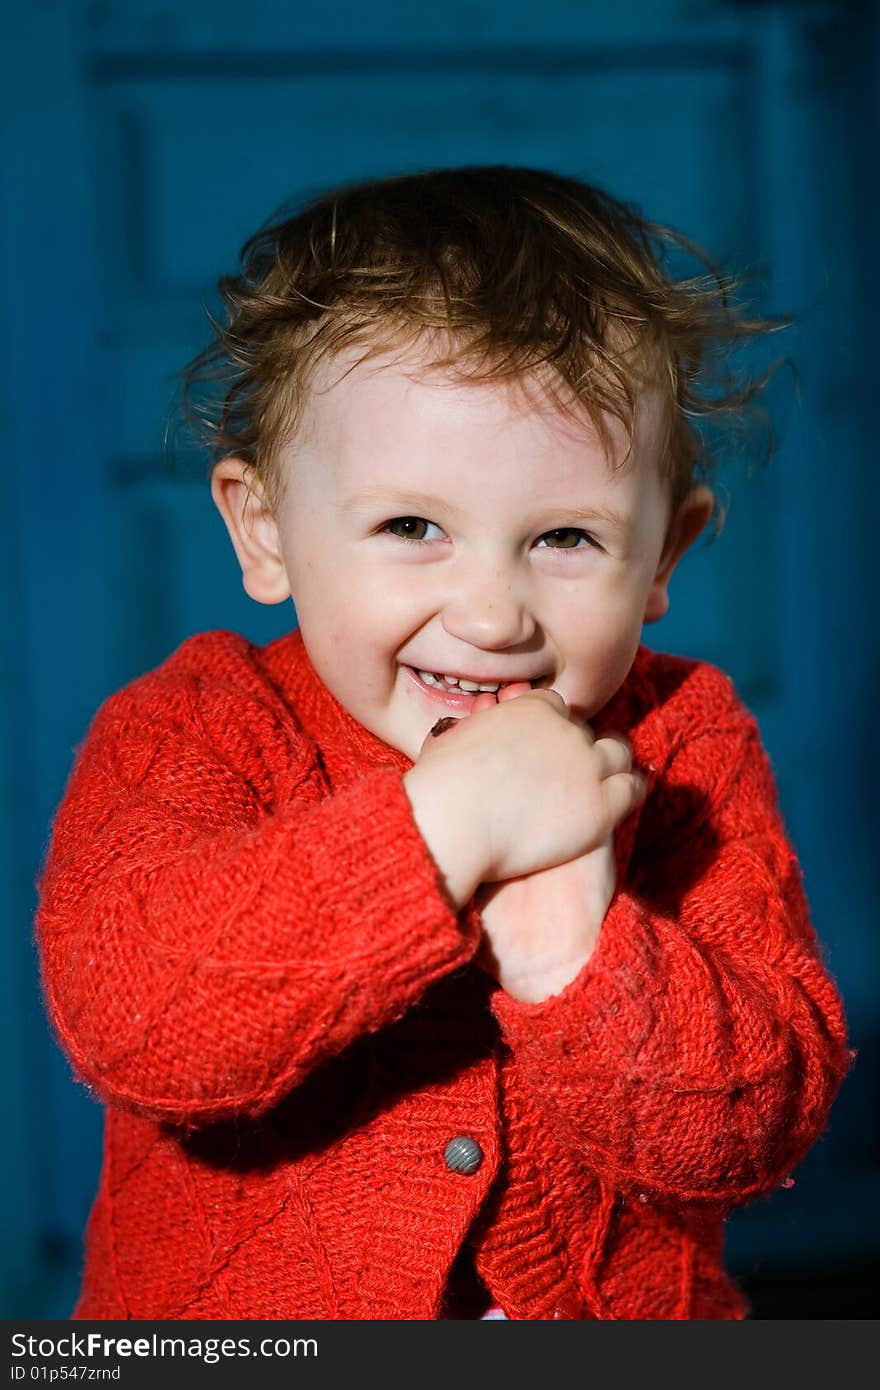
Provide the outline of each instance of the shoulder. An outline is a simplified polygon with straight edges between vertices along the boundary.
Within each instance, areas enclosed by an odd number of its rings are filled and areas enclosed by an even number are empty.
[[[312,747],[266,672],[261,659],[263,649],[236,632],[215,629],[190,636],[162,662],[117,690],[101,705],[89,731],[88,742],[112,741],[118,761],[137,764],[154,757],[157,747],[174,745],[180,759],[206,754],[261,786],[268,799],[277,773],[303,772],[312,760]]]
[[[141,718],[153,714],[167,722],[176,716],[183,717],[221,705],[227,715],[242,717],[250,704],[263,705],[272,702],[273,690],[259,666],[259,649],[238,633],[221,629],[193,634],[159,664],[134,678],[111,695],[101,708],[122,717],[126,711],[136,709]]]
[[[744,825],[765,826],[768,814],[775,815],[777,795],[771,763],[763,745],[757,720],[746,704],[729,674],[711,662],[651,651],[645,663],[650,670],[649,682],[658,702],[653,716],[658,722],[655,763],[656,776],[642,840],[643,848],[685,828],[689,837],[705,821],[718,841],[741,832]]]
[[[646,688],[645,698],[663,725],[669,742],[674,748],[707,732],[721,742],[726,736],[737,740],[757,733],[756,719],[740,695],[731,676],[720,667],[708,661],[653,650],[640,646],[635,668]]]

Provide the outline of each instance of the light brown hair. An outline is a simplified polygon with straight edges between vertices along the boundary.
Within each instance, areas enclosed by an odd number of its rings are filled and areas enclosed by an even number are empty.
[[[244,243],[240,274],[219,279],[227,321],[211,320],[216,336],[183,371],[182,417],[210,449],[211,463],[232,454],[250,463],[274,509],[284,491],[278,455],[303,423],[310,381],[317,363],[355,345],[364,345],[358,360],[434,337],[454,347],[433,364],[469,379],[498,380],[535,370],[558,404],[567,405],[553,382],[566,384],[608,446],[603,410],[622,420],[631,439],[636,398],[645,384],[658,386],[663,404],[659,469],[670,490],[673,513],[697,482],[711,483],[717,464],[699,422],[758,423],[767,431],[766,461],[773,452],[773,433],[766,413],[752,404],[780,363],[755,376],[730,364],[736,349],[788,321],[750,316],[733,301],[743,282],[717,269],[694,243],[592,185],[548,171],[500,165],[441,169],[343,185],[315,198],[294,215],[277,215]],[[665,264],[670,248],[698,259],[702,273],[676,279]],[[715,495],[715,535],[721,530],[725,511]]]

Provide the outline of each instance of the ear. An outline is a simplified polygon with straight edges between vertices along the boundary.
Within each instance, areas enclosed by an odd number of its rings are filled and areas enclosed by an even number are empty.
[[[708,488],[701,486],[693,490],[683,501],[676,516],[670,523],[662,556],[647,598],[643,622],[654,622],[663,617],[669,609],[668,585],[678,561],[703,530],[711,514],[715,497]]]
[[[259,603],[272,604],[282,602],[292,595],[282,554],[277,524],[265,498],[264,490],[251,464],[239,458],[229,456],[214,466],[211,478],[211,494],[226,526],[242,571],[243,587],[250,597]]]

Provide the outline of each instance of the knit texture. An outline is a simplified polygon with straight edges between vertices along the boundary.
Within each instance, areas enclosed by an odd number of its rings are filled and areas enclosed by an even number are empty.
[[[88,1227],[78,1318],[438,1319],[456,1256],[467,1257],[508,1319],[733,1319],[748,1311],[722,1264],[724,1213],[780,1184],[819,1136],[850,1059],[840,998],[824,967],[756,723],[716,666],[640,648],[625,684],[591,724],[595,733],[625,733],[649,779],[648,797],[614,834],[618,886],[592,958],[562,992],[536,1004],[514,1000],[473,963],[481,926],[473,900],[457,915],[414,820],[402,778],[413,762],[361,727],[320,682],[297,630],[262,648],[229,631],[201,633],[102,705],[77,753],[40,876],[37,931],[48,1012],[77,1075],[106,1105],[103,1169]],[[474,1174],[450,1172],[443,1150],[459,1134],[477,1140],[484,1158]]]

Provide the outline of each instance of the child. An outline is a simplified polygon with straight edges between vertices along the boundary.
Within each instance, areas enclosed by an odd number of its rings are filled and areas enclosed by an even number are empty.
[[[439,171],[342,188],[250,239],[239,278],[221,281],[230,318],[189,371],[190,388],[224,374],[211,486],[253,600],[295,603],[299,627],[261,648],[226,630],[200,634],[102,705],[77,756],[41,874],[38,930],[50,1016],[79,1076],[107,1103],[103,1176],[89,1223],[79,1318],[224,1319],[739,1319],[748,1307],[722,1267],[725,1212],[779,1185],[820,1135],[849,1060],[841,1003],[823,965],[756,722],[717,667],[640,646],[642,624],[664,616],[673,567],[709,521],[714,501],[692,416],[744,405],[763,383],[699,393],[707,354],[768,329],[734,312],[723,279],[673,280],[661,267],[662,231],[598,190],[548,172],[496,167]]]

